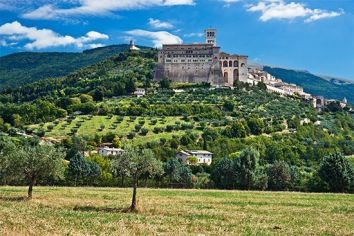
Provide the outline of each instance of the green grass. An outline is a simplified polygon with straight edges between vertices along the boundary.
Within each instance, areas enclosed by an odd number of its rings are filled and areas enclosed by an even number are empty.
[[[0,187],[0,235],[154,235],[158,234],[167,235],[292,235],[354,235],[354,195],[338,194],[321,194],[278,192],[259,192],[207,190],[178,190],[156,189],[138,189],[138,195],[139,213],[124,213],[124,209],[130,205],[131,189],[100,188],[80,188],[38,187],[34,188],[34,199],[28,202],[18,198],[26,195],[26,189],[21,187]]]

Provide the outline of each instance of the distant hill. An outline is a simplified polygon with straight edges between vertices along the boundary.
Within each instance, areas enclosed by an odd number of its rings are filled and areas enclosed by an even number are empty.
[[[273,67],[265,66],[264,69],[267,72],[278,78],[283,80],[284,82],[296,84],[304,88],[305,92],[315,95],[323,96],[329,99],[335,99],[342,100],[345,96],[351,104],[354,104],[354,83],[346,80],[341,80],[337,78],[325,77],[318,76],[306,71],[300,71]]]
[[[103,60],[128,49],[130,45],[124,44],[120,45],[115,45],[93,49],[84,51],[80,53],[52,52],[36,53],[38,52],[26,52],[11,54],[6,56],[0,57],[0,89],[8,87],[15,87],[47,78],[64,76],[80,68],[85,67]]]

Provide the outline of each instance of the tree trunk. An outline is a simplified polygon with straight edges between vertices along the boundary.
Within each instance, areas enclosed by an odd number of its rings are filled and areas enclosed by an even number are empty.
[[[132,211],[136,211],[137,207],[137,203],[136,198],[137,193],[138,181],[137,177],[134,177],[133,182],[133,190],[132,203],[130,209]]]
[[[125,179],[123,174],[121,177],[121,187],[124,187],[124,179]]]
[[[144,187],[147,188],[147,185],[148,177],[145,177],[144,183]]]
[[[29,184],[28,193],[28,199],[32,199],[33,186],[35,185],[35,180],[31,180]]]

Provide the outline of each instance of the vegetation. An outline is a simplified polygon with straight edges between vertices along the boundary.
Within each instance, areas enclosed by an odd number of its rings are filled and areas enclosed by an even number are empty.
[[[319,96],[323,96],[329,99],[336,99],[341,100],[346,97],[350,103],[354,104],[354,96],[353,92],[354,88],[354,83],[350,82],[346,82],[332,78],[329,79],[314,75],[306,71],[298,71],[286,69],[265,66],[264,69],[267,72],[278,78],[282,79],[284,82],[293,83],[303,87],[306,92]]]
[[[140,52],[123,52],[91,66],[81,69],[61,78],[43,80],[20,87],[4,90],[0,95],[0,129],[3,133],[3,139],[0,143],[12,143],[20,149],[38,146],[34,140],[53,143],[56,149],[66,160],[64,176],[58,179],[50,178],[44,179],[40,184],[83,186],[134,186],[167,187],[272,190],[353,192],[353,181],[352,162],[348,156],[354,155],[354,116],[350,106],[343,108],[333,105],[327,107],[319,114],[308,102],[296,97],[284,97],[266,92],[263,85],[255,86],[237,83],[235,89],[212,88],[207,84],[196,85],[174,84],[166,78],[159,82],[152,81],[156,55],[156,49],[145,49]],[[125,153],[125,158],[135,163],[140,157],[147,161],[145,172],[135,172],[130,168],[131,164],[121,161],[122,157],[100,157],[95,151],[106,142],[116,147],[125,147],[129,142],[132,150]],[[202,149],[210,151],[214,154],[211,166],[198,165],[195,157],[188,158],[189,165],[174,160],[176,153],[182,149],[198,150]],[[0,182],[15,185],[28,183],[23,180],[5,178],[5,171],[0,171]],[[131,96],[137,87],[144,87],[148,93],[143,97]],[[334,161],[329,158],[336,153],[342,153]],[[151,166],[160,166],[160,161],[163,167],[155,169]],[[171,88],[184,89],[176,92]],[[6,161],[6,154],[2,159]]]
[[[128,49],[130,45],[114,45],[106,47],[83,51],[82,53],[60,53],[56,52],[50,53],[26,52],[13,54],[6,56],[0,57],[0,74],[2,75],[0,81],[0,89],[4,88],[15,87],[34,82],[44,79],[65,76],[78,69],[91,65],[115,55]]]
[[[162,163],[154,158],[154,155],[152,151],[148,149],[140,150],[134,148],[130,146],[127,146],[124,153],[120,156],[116,157],[112,164],[113,171],[117,173],[124,173],[132,179],[133,191],[132,199],[132,203],[129,211],[137,211],[137,194],[138,182],[141,177],[145,174],[145,178],[157,176],[163,173],[162,167]]]
[[[5,183],[15,180],[19,181],[24,180],[28,185],[28,198],[31,199],[34,185],[41,181],[47,183],[53,178],[59,178],[62,176],[64,168],[64,153],[50,146],[44,145],[39,145],[31,146],[33,145],[18,146],[10,143],[3,146],[0,162],[0,167],[3,171],[3,180]]]

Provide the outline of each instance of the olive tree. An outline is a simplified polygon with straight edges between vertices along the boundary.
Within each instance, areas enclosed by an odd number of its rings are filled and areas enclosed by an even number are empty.
[[[320,166],[318,173],[319,177],[329,186],[330,191],[337,192],[344,192],[349,190],[352,181],[354,181],[354,174],[349,162],[343,155],[339,153],[335,153],[325,157]]]
[[[12,143],[8,143],[3,149],[0,155],[2,160],[1,164],[1,168],[5,170],[4,172],[6,176],[12,179],[24,180],[28,185],[28,199],[32,198],[33,187],[40,181],[46,180],[50,178],[58,178],[62,177],[65,169],[64,160],[65,153],[61,150],[55,148],[49,145],[38,145],[34,146],[26,145],[16,145]]]
[[[163,175],[163,166],[161,161],[157,160],[154,156],[153,152],[149,149],[140,149],[130,146],[126,146],[123,154],[119,156],[116,156],[112,163],[112,169],[114,173],[125,173],[131,178],[133,190],[132,201],[130,208],[131,211],[137,211],[137,191],[139,178],[144,175],[148,175],[149,177]]]

